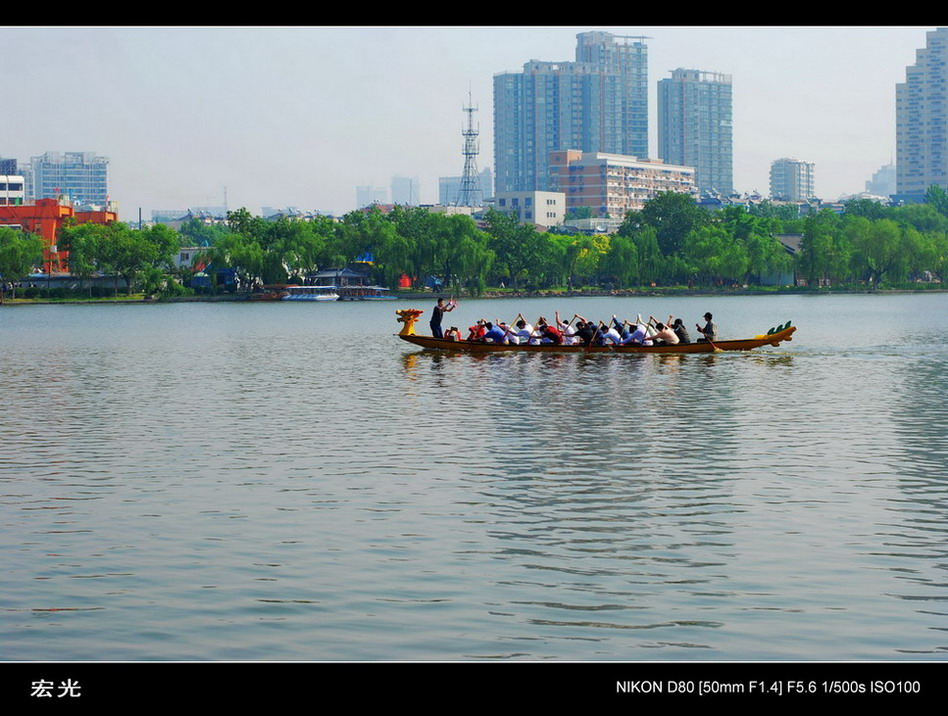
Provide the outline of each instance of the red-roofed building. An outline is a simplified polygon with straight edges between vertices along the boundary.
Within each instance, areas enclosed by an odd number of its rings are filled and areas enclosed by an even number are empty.
[[[45,274],[68,273],[68,252],[59,252],[57,246],[58,232],[68,218],[73,218],[77,224],[88,223],[108,224],[117,221],[117,211],[77,211],[68,203],[61,203],[55,199],[39,199],[32,203],[16,205],[0,205],[0,226],[8,226],[39,235],[44,239],[43,267]]]

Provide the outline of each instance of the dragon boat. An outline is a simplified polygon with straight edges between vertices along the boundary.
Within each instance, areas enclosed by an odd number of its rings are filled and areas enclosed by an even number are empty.
[[[541,344],[505,344],[440,338],[414,334],[414,325],[423,311],[419,309],[397,309],[398,321],[404,324],[397,336],[403,340],[426,349],[474,353],[501,352],[578,353],[600,353],[695,354],[731,351],[746,351],[766,346],[776,346],[785,341],[791,341],[796,328],[790,321],[770,329],[767,333],[746,339],[705,341],[684,344],[643,346],[639,345],[562,345],[553,343]]]

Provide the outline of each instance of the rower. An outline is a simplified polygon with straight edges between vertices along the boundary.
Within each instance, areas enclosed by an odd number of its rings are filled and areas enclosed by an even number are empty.
[[[648,336],[645,325],[639,324],[635,324],[634,329],[629,338],[625,342],[626,345],[634,345],[651,346],[653,345],[652,341]],[[629,324],[631,328],[633,324]]]
[[[710,312],[706,312],[703,317],[707,323],[702,327],[698,324],[695,325],[699,333],[703,335],[703,338],[698,339],[699,342],[712,342],[717,340],[717,327],[712,319],[712,315]]]
[[[655,320],[654,317],[650,317],[650,321],[655,322],[656,333],[652,337],[656,345],[675,345],[679,343],[679,339],[675,332],[669,327],[662,323]]]
[[[507,344],[507,330],[490,322],[486,322],[486,331],[481,339],[485,342]]]

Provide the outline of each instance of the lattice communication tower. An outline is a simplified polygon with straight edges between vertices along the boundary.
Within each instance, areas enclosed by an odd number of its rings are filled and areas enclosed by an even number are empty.
[[[457,199],[454,204],[458,206],[481,206],[483,202],[483,196],[478,173],[476,158],[479,152],[479,143],[477,139],[480,129],[473,124],[473,113],[478,110],[471,102],[471,95],[469,91],[469,104],[462,109],[468,114],[467,128],[461,131],[465,140],[463,152],[465,162]]]

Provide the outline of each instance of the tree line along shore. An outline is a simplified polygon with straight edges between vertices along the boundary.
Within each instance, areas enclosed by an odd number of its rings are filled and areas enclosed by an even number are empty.
[[[437,293],[456,296],[645,295],[819,291],[912,290],[940,288],[948,265],[948,193],[932,186],[924,203],[890,208],[868,200],[851,200],[841,214],[826,209],[800,218],[795,207],[763,203],[751,207],[735,206],[709,213],[686,195],[665,193],[648,202],[641,211],[628,213],[616,234],[582,235],[542,231],[490,209],[480,223],[465,215],[445,215],[399,205],[386,214],[377,209],[350,212],[339,220],[321,216],[305,221],[262,219],[244,209],[228,212],[226,225],[207,225],[193,218],[176,231],[161,224],[137,230],[124,223],[72,225],[60,230],[58,250],[68,252],[69,271],[79,284],[75,290],[24,287],[10,278],[26,276],[42,261],[43,241],[38,237],[0,226],[0,275],[7,299],[19,297],[40,300],[146,296],[161,299],[198,299],[192,280],[199,271],[209,278],[203,292],[211,299],[229,289],[243,295],[266,285],[302,283],[315,271],[358,264],[377,285],[395,287],[409,277],[405,297],[427,290],[434,279]],[[176,268],[174,260],[181,247],[201,246],[191,267]],[[227,288],[214,279],[223,269],[236,279]],[[795,236],[794,251],[777,237]],[[103,286],[102,276],[115,278],[112,287]]]

